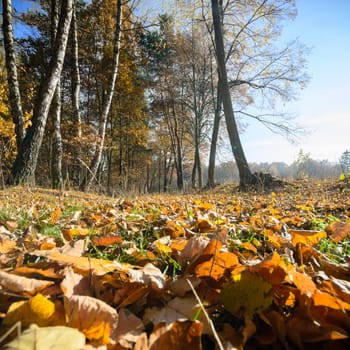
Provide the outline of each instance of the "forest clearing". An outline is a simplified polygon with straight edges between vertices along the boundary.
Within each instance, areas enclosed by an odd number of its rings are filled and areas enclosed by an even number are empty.
[[[350,189],[345,181],[325,181],[315,182],[305,180],[288,182],[274,191],[244,193],[229,185],[201,193],[149,195],[137,197],[113,198],[75,192],[15,187],[0,192],[0,296],[1,334],[9,333],[1,338],[3,349],[47,349],[55,343],[57,349],[193,349],[348,349],[350,325]],[[18,321],[23,329],[18,333]],[[31,345],[24,345],[24,339]]]
[[[311,127],[315,121],[326,132],[311,149],[333,155],[326,159],[312,158],[309,151],[300,150],[296,158],[287,164],[287,155],[277,156],[281,143],[276,146],[258,130],[252,139],[254,161],[249,161],[241,136],[251,123],[292,141],[308,134],[286,105],[295,101],[310,81],[307,58],[311,49],[294,35],[281,38],[285,23],[296,18],[300,4],[293,0],[201,0],[147,1],[125,0],[1,0],[0,93],[0,348],[7,350],[165,350],[333,349],[349,349],[350,321],[350,155],[346,125],[349,116],[330,98],[349,90],[340,83],[348,69],[343,69],[335,84],[327,80],[324,96],[319,93],[302,121]],[[328,23],[327,35],[320,34],[322,47],[332,54],[331,60],[322,52],[323,62],[331,61],[331,69],[321,68],[321,77],[333,76],[341,64],[333,60],[345,57],[344,44],[339,55],[324,45],[333,26],[329,16],[319,25],[309,25],[317,13],[314,8],[305,23],[319,31]],[[272,149],[271,163],[257,154],[265,147]],[[338,16],[348,13],[331,4]],[[324,104],[333,108],[329,113]]]

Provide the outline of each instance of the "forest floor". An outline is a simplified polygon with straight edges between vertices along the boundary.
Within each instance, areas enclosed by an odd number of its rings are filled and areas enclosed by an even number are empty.
[[[200,193],[111,198],[70,191],[65,192],[17,187],[0,191],[0,346],[4,349],[47,349],[54,345],[59,349],[135,349],[139,350],[180,349],[350,349],[350,185],[343,181],[291,181],[266,193],[245,193],[237,191],[235,186],[226,185]]]

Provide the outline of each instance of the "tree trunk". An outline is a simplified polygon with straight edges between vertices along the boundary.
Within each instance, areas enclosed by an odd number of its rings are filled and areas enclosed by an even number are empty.
[[[214,118],[214,122],[211,141],[209,158],[208,173],[208,178],[207,187],[211,188],[215,187],[215,170],[216,154],[220,123],[221,119],[222,103],[222,99],[220,91],[220,79],[218,83],[216,103]]]
[[[2,26],[4,39],[4,44],[6,61],[7,77],[9,89],[9,95],[12,118],[15,125],[15,129],[17,148],[18,152],[25,135],[24,120],[20,93],[18,79],[15,54],[12,21],[12,0],[2,0],[3,10],[3,22]]]
[[[224,43],[223,38],[222,24],[220,18],[221,10],[220,12],[221,4],[219,6],[218,0],[211,0],[213,21],[215,38],[216,56],[221,83],[220,84],[226,123],[232,150],[239,171],[240,185],[241,188],[245,188],[252,184],[253,176],[251,172],[242,147],[235,118],[229,89],[225,59]]]
[[[122,4],[121,0],[117,0],[117,5],[116,26],[114,44],[113,62],[111,79],[108,88],[107,95],[104,101],[100,123],[100,138],[101,140],[98,146],[94,157],[91,163],[89,175],[86,184],[83,181],[82,188],[84,190],[89,190],[91,187],[93,182],[96,178],[97,172],[101,161],[104,144],[106,129],[107,119],[109,112],[113,96],[115,84],[118,72],[119,57],[120,49],[121,24],[122,20]]]
[[[52,171],[52,187],[57,189],[62,188],[63,183],[62,170],[62,160],[63,150],[62,146],[61,125],[61,93],[60,78],[59,78],[56,89],[54,95],[51,108],[53,121],[53,148]],[[51,27],[51,45],[53,51],[54,44],[57,34],[59,19],[59,0],[52,0],[51,7]]]
[[[76,4],[74,4],[72,18],[71,30],[72,48],[73,54],[72,77],[72,104],[74,117],[76,125],[76,136],[78,140],[78,145],[76,151],[76,156],[77,164],[76,168],[78,185],[81,181],[81,163],[80,165],[81,151],[80,142],[82,135],[82,122],[80,110],[80,87],[81,83],[80,79],[79,60],[79,56],[78,35],[77,31],[76,10]]]
[[[62,71],[72,14],[72,0],[62,0],[60,19],[54,48],[46,78],[42,81],[34,108],[32,120],[32,124],[27,133],[21,145],[12,169],[14,183],[34,183],[35,172],[39,153],[46,125],[49,109]]]
[[[52,187],[57,189],[61,189],[63,185],[62,166],[62,161],[63,151],[61,131],[61,91],[60,80],[57,85],[55,93],[53,99],[52,106],[53,128],[54,126],[53,135],[53,149],[52,172]]]

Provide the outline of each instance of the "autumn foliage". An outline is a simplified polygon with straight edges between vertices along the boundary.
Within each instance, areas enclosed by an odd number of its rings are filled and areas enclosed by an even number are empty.
[[[234,193],[228,187],[202,194],[150,196],[135,198],[107,198],[71,192],[56,192],[18,188],[0,192],[0,307],[2,343],[5,349],[26,349],[24,341],[33,343],[32,349],[48,349],[54,343],[57,349],[136,349],[141,350],[174,349],[347,349],[349,344],[350,318],[350,277],[349,260],[350,250],[349,193],[332,182],[315,183],[295,182],[278,191],[265,194]],[[20,321],[23,332],[15,332]]]

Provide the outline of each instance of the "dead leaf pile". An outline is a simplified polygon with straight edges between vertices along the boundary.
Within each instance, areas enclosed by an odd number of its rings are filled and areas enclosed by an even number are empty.
[[[316,183],[292,183],[282,191],[265,194],[243,194],[225,190],[192,195],[143,196],[131,199],[114,199],[69,192],[65,193],[37,190],[23,192],[21,187],[0,192],[0,344],[5,349],[107,349],[111,350],[204,349],[348,349],[350,329],[350,195],[330,182]],[[20,324],[23,332],[16,332]]]

